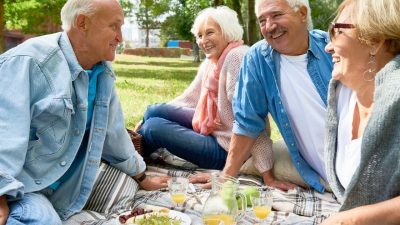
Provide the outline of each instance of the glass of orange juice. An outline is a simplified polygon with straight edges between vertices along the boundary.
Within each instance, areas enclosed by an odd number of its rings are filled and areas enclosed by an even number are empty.
[[[182,206],[186,199],[187,192],[189,183],[189,181],[187,178],[181,177],[173,177],[168,180],[168,188],[171,198],[177,205],[178,206]]]
[[[251,196],[251,199],[253,211],[254,215],[260,220],[261,224],[264,223],[264,222],[270,213],[271,211],[273,201],[272,194],[269,192],[261,192],[259,196]]]

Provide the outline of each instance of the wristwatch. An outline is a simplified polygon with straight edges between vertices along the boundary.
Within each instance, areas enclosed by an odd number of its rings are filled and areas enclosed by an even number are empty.
[[[139,183],[140,183],[146,179],[146,173],[143,173],[140,177],[136,178],[133,179],[138,182]]]

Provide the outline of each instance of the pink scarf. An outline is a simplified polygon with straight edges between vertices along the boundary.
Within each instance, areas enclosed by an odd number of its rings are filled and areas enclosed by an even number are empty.
[[[216,123],[219,119],[217,114],[218,108],[217,104],[218,92],[219,80],[219,76],[227,54],[229,53],[229,51],[243,44],[243,41],[236,41],[228,44],[219,58],[217,63],[214,69],[211,74],[206,74],[207,76],[205,83],[202,87],[201,94],[198,104],[197,104],[192,122],[193,130],[199,133],[204,135],[208,135],[214,131]]]

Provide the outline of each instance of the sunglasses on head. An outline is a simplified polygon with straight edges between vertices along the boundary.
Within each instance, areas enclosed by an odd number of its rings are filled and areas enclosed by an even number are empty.
[[[338,31],[338,29],[352,29],[356,27],[352,24],[346,23],[331,23],[330,27],[329,28],[329,35],[331,40],[334,40],[336,35],[337,35]]]

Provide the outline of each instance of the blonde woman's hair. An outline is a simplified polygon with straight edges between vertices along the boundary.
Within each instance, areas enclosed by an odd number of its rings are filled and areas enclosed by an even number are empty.
[[[285,0],[292,9],[296,12],[298,11],[300,7],[305,6],[307,9],[307,28],[308,30],[312,30],[313,28],[313,23],[311,15],[311,9],[309,5],[309,0]],[[259,8],[258,10],[259,5],[265,0],[256,0],[255,3],[255,13],[258,18],[259,15]]]
[[[353,23],[357,31],[360,41],[368,45],[370,45],[379,40],[385,40],[388,46],[388,51],[395,54],[400,53],[400,0],[346,0],[338,7],[338,13],[335,19],[335,22],[337,20],[339,15],[345,7],[351,7],[350,16]]]
[[[192,26],[191,31],[196,38],[196,40],[201,25],[211,18],[213,20],[218,24],[221,29],[224,39],[229,42],[242,40],[243,34],[243,28],[240,24],[237,15],[235,11],[226,6],[220,6],[215,8],[211,7],[205,9],[199,12]]]

